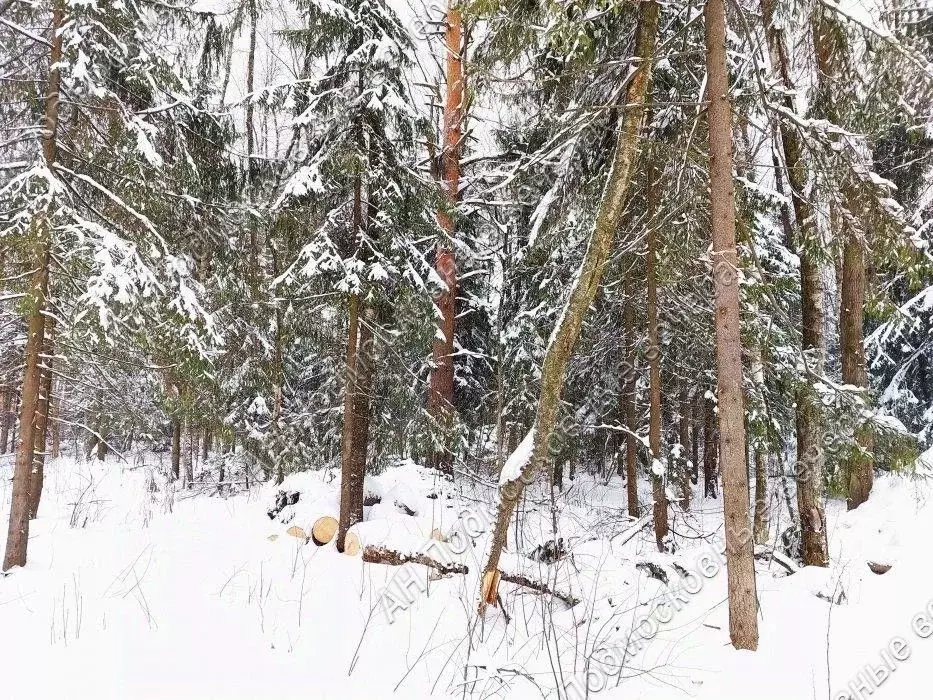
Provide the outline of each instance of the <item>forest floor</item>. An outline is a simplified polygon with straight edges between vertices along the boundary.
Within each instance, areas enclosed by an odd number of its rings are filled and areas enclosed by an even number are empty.
[[[338,514],[339,474],[321,471],[290,476],[281,489],[300,492],[300,500],[269,519],[278,487],[264,484],[225,499],[209,493],[171,492],[156,476],[164,456],[149,454],[123,464],[58,459],[48,465],[40,516],[31,526],[28,566],[0,578],[0,647],[2,695],[9,698],[266,699],[302,698],[559,697],[582,698],[588,676],[591,698],[747,698],[784,700],[837,699],[871,667],[893,667],[872,697],[899,700],[928,697],[933,674],[933,638],[924,639],[911,628],[914,615],[933,610],[933,480],[929,476],[879,477],[870,501],[852,514],[834,500],[827,505],[832,566],[789,571],[766,554],[757,562],[761,642],[757,653],[734,651],[729,644],[725,573],[715,540],[722,524],[722,501],[701,499],[697,488],[689,515],[675,508],[672,523],[679,549],[673,554],[658,555],[649,526],[633,532],[618,476],[607,484],[579,475],[554,513],[546,493],[529,493],[502,566],[583,599],[573,607],[508,582],[499,586],[506,614],[491,608],[481,628],[476,626],[477,578],[495,494],[495,486],[462,477],[453,484],[407,461],[367,480],[367,492],[382,501],[367,508],[360,539],[415,551],[436,528],[453,540],[449,550],[470,572],[437,578],[417,563],[399,567],[371,564],[286,534],[293,524],[309,530],[315,517]],[[551,565],[515,554],[515,531],[525,554],[554,537],[554,522],[570,553]],[[0,464],[0,507],[8,512],[11,465],[7,455]],[[895,636],[910,645],[903,661],[886,651]],[[883,576],[870,572],[867,560],[893,565]],[[926,458],[918,473],[933,474],[933,451]]]

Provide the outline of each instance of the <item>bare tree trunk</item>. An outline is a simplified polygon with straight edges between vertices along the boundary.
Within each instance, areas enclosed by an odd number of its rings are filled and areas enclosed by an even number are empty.
[[[434,466],[446,473],[452,473],[453,459],[450,444],[454,413],[454,340],[456,311],[457,273],[452,244],[456,234],[456,223],[449,213],[443,210],[438,212],[438,220],[448,239],[439,244],[436,255],[436,271],[447,287],[434,299],[440,316],[433,346],[434,365],[430,379],[428,409],[435,425],[441,428],[444,444],[434,457]],[[445,40],[446,46],[446,100],[444,112],[444,141],[440,166],[442,184],[449,206],[454,210],[459,200],[460,158],[464,112],[465,87],[463,67],[464,44],[461,13],[454,0],[448,0]]]
[[[867,388],[867,376],[863,336],[865,284],[865,263],[862,242],[854,231],[849,231],[844,242],[840,334],[842,361],[842,383],[863,388]],[[872,446],[870,427],[861,423],[855,432],[860,453],[851,455],[845,462],[844,473],[848,475],[848,510],[856,508],[868,499],[873,483],[873,458],[866,453]]]
[[[12,396],[13,392],[10,386],[4,385],[2,388],[2,405],[0,405],[0,411],[2,411],[2,415],[0,415],[0,454],[5,454],[7,451],[7,446],[9,439],[9,432],[11,420]]]
[[[50,316],[45,322],[45,339],[42,362],[40,370],[40,390],[37,407],[34,465],[30,482],[30,497],[29,516],[31,520],[37,517],[44,480],[44,471],[48,428],[49,424],[49,411],[51,402],[53,375],[52,371],[54,350],[54,320]]]
[[[797,467],[796,471],[798,506],[801,521],[803,558],[805,564],[823,566],[828,564],[822,500],[824,460],[822,440],[822,419],[820,403],[811,382],[812,378],[822,376],[825,359],[825,347],[822,328],[823,318],[823,285],[815,252],[818,248],[815,211],[807,196],[808,176],[801,143],[795,132],[781,124],[779,128],[797,229],[795,236],[800,258],[802,325],[802,349],[807,359],[810,376],[804,377],[796,393]],[[785,95],[785,108],[795,109],[790,96],[794,90],[783,30],[774,23],[773,0],[761,0],[767,40],[773,63],[779,72]]]
[[[718,456],[716,430],[716,418],[714,410],[714,401],[709,397],[705,401],[704,424],[704,448],[703,452],[704,472],[704,498],[718,498],[718,484],[717,469]]]
[[[691,497],[691,478],[690,457],[688,452],[689,446],[690,404],[687,388],[681,388],[679,404],[680,413],[679,418],[679,436],[680,452],[679,456],[680,470],[679,476],[681,495],[681,506],[684,511],[689,510]]]
[[[636,411],[637,407],[635,365],[636,361],[635,312],[632,275],[628,273],[624,279],[624,287],[625,307],[624,311],[625,357],[623,364],[623,393],[624,419],[627,430],[625,441],[625,463],[627,486],[628,514],[633,517],[638,517],[640,512],[638,496],[637,469]]]
[[[664,542],[669,530],[668,517],[668,506],[665,489],[667,479],[661,459],[660,448],[661,426],[661,395],[660,350],[657,311],[657,213],[659,194],[658,174],[654,156],[650,154],[647,178],[647,253],[646,257],[647,295],[647,317],[650,403],[649,412],[649,446],[651,454],[651,473],[653,497],[653,520],[656,543],[660,551],[665,551]]]
[[[50,408],[52,445],[51,450],[51,456],[54,460],[60,457],[61,436],[61,428],[60,417],[61,405],[64,399],[65,391],[60,382],[58,383],[59,391],[57,397],[54,391],[56,383],[53,379],[52,387],[53,391],[50,395],[50,399],[51,403]]]
[[[350,293],[348,305],[348,343],[347,347],[344,407],[344,416],[341,451],[341,494],[336,547],[342,552],[347,531],[354,524],[362,519],[363,480],[364,476],[357,471],[356,450],[354,443],[358,433],[354,425],[357,415],[356,404],[359,391],[357,386],[358,380],[361,299],[359,293]],[[362,218],[362,206],[361,177],[357,173],[354,186],[353,221],[354,238],[361,234]]]
[[[729,95],[726,49],[726,20],[723,0],[707,0],[704,10],[706,37],[708,83],[707,87],[710,163],[710,195],[715,306],[717,378],[721,461],[724,485],[724,512],[729,601],[730,637],[735,648],[755,650],[758,644],[757,605],[752,534],[749,529],[748,500],[749,496],[744,419],[738,276],[738,260],[735,241],[735,205],[733,185],[732,110]]]
[[[531,448],[529,456],[522,446],[507,461],[500,476],[500,496],[497,515],[483,577],[485,581],[495,581],[500,557],[506,541],[509,522],[525,484],[532,482],[538,467],[554,456],[551,452],[555,445],[552,439],[568,361],[579,336],[585,312],[596,295],[617,229],[628,191],[638,149],[638,139],[645,111],[644,105],[650,84],[658,22],[659,8],[657,1],[642,2],[636,40],[636,55],[640,61],[624,96],[626,106],[610,171],[580,270],[574,281],[566,306],[554,331],[543,362],[538,406],[534,425],[522,444]],[[488,603],[496,600],[490,585],[481,597],[478,613],[483,614]]]
[[[181,425],[182,451],[182,463],[184,471],[184,486],[189,489],[193,488],[194,477],[192,460],[193,454],[192,436],[193,432],[190,419],[186,416],[182,421]]]
[[[177,481],[180,477],[181,449],[181,424],[180,420],[176,419],[172,423],[172,437],[171,462],[172,480]]]
[[[3,571],[26,564],[29,533],[30,487],[34,466],[35,429],[40,383],[40,354],[44,343],[45,321],[44,317],[49,281],[49,268],[52,240],[51,223],[43,212],[33,219],[29,255],[34,269],[26,299],[27,317],[27,336],[20,416],[20,440],[15,459],[9,526],[3,566]],[[61,28],[64,20],[64,2],[55,0],[52,13],[50,61],[44,117],[44,130],[42,140],[43,154],[47,167],[51,168],[56,161],[62,48]]]
[[[755,505],[753,523],[754,538],[756,543],[763,544],[767,541],[769,524],[768,508],[767,479],[767,455],[765,451],[765,439],[761,439],[755,446]],[[760,347],[756,345],[750,348],[752,379],[757,391],[761,397],[765,421],[769,424],[767,429],[770,436],[770,417],[766,402],[766,387],[764,373],[764,365]]]

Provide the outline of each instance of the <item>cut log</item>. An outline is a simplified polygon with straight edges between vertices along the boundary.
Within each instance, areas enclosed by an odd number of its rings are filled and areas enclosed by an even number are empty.
[[[315,545],[322,546],[332,541],[338,529],[338,522],[334,517],[328,516],[324,516],[317,519],[314,523],[311,530],[311,539]]]
[[[363,562],[399,566],[409,563],[417,563],[436,570],[442,574],[466,574],[470,571],[465,564],[455,563],[447,563],[439,561],[422,553],[404,553],[389,549],[380,545],[367,545],[363,550]],[[352,533],[347,533],[349,537]]]
[[[355,556],[360,553],[362,546],[359,536],[353,532],[347,532],[344,542],[344,554],[351,556]]]
[[[308,537],[304,529],[298,526],[290,526],[286,532],[293,537],[301,539],[306,542],[308,541]]]

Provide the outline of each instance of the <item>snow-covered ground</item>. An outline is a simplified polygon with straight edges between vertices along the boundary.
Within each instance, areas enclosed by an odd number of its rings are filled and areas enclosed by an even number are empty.
[[[734,651],[729,643],[725,575],[712,534],[721,529],[721,502],[696,499],[690,516],[677,511],[671,521],[681,547],[674,555],[657,555],[649,527],[633,537],[618,477],[607,485],[579,476],[555,518],[571,553],[552,566],[515,555],[514,533],[502,566],[583,599],[574,607],[509,583],[500,585],[508,618],[494,609],[477,625],[476,600],[485,529],[491,520],[495,485],[460,478],[455,486],[408,462],[367,480],[367,491],[382,501],[367,508],[360,539],[417,550],[436,528],[452,539],[449,554],[469,567],[468,575],[430,576],[426,567],[370,564],[286,534],[291,525],[307,530],[319,515],[336,514],[340,475],[320,471],[291,476],[282,487],[302,495],[272,521],[267,514],[278,489],[270,485],[225,498],[169,492],[153,473],[160,457],[148,454],[127,465],[58,459],[48,466],[41,512],[31,531],[28,566],[0,579],[0,655],[4,698],[298,698],[559,697],[580,698],[588,676],[593,698],[841,698],[868,666],[894,668],[872,697],[900,700],[929,697],[933,671],[933,638],[920,638],[910,624],[918,612],[933,620],[933,558],[929,542],[933,528],[933,490],[928,479],[888,476],[878,479],[870,502],[852,514],[836,501],[828,505],[832,562],[830,569],[803,569],[791,575],[776,561],[758,560],[761,642],[757,653]],[[550,499],[534,492],[527,497],[518,530],[524,554],[554,537]],[[0,462],[3,514],[8,506],[10,463]],[[894,659],[888,645],[897,636],[909,644],[909,657]],[[870,572],[867,560],[893,565],[884,576]],[[669,586],[649,575],[651,567],[669,579]]]

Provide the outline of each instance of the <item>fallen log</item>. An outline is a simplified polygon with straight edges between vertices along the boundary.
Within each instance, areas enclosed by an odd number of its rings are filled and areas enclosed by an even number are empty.
[[[400,566],[409,563],[417,563],[434,569],[443,574],[467,574],[470,569],[464,564],[441,562],[422,553],[404,553],[389,549],[380,545],[368,545],[363,548],[363,562]]]
[[[568,606],[572,607],[581,601],[570,594],[554,590],[544,583],[530,579],[520,574],[504,572],[500,572],[500,576],[501,580],[532,589],[542,593],[551,595],[565,602]]]
[[[469,569],[466,564],[442,562],[423,553],[405,553],[390,549],[381,545],[365,545],[362,556],[364,562],[398,566],[410,563],[420,564],[436,570],[443,574],[469,574]],[[484,594],[489,596],[489,600],[496,601],[499,580],[504,581],[555,597],[572,607],[582,601],[571,594],[556,590],[543,582],[534,580],[522,574],[498,571],[496,577],[488,577],[484,585]]]
[[[322,516],[315,521],[311,530],[311,540],[318,546],[322,546],[330,542],[334,537],[338,529],[338,521],[334,518],[330,516]]]

